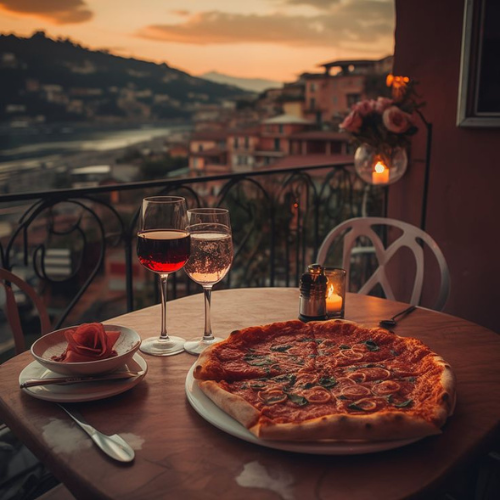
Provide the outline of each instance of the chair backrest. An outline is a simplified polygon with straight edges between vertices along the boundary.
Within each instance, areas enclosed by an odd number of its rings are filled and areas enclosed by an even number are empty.
[[[40,322],[40,334],[42,335],[51,331],[51,324],[47,310],[43,302],[34,289],[25,281],[11,272],[3,268],[0,268],[0,283],[5,290],[5,314],[13,334],[15,352],[18,354],[26,350],[25,336],[22,325],[19,307],[13,285],[30,299],[37,311]]]
[[[366,249],[375,254],[378,263],[378,267],[362,286],[358,293],[369,294],[378,283],[381,287],[387,299],[397,300],[394,294],[386,272],[386,266],[400,248],[405,247],[412,251],[415,258],[416,269],[414,282],[410,302],[413,306],[420,303],[423,286],[425,265],[423,241],[433,253],[438,264],[440,273],[440,290],[433,309],[442,310],[448,297],[450,286],[449,270],[446,261],[442,252],[431,236],[419,228],[407,223],[393,219],[373,217],[364,217],[347,220],[330,231],[321,245],[316,260],[319,264],[324,265],[330,248],[339,238],[343,237],[343,244],[342,265],[345,269],[349,280],[353,249],[360,248],[355,246],[359,237],[367,237],[371,242],[372,246]],[[401,230],[402,234],[389,244],[386,248],[381,237],[375,231],[373,226],[397,227]]]

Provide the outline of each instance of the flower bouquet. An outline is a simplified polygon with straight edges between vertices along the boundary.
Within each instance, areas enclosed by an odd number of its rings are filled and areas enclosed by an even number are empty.
[[[340,131],[349,133],[353,143],[359,146],[355,156],[356,170],[365,181],[375,184],[388,184],[394,182],[401,177],[406,169],[407,160],[406,149],[410,143],[410,137],[416,133],[418,129],[415,124],[415,115],[423,104],[417,102],[415,98],[414,85],[407,77],[396,77],[389,75],[387,79],[388,86],[392,87],[392,98],[382,97],[360,101],[352,106],[351,111],[340,125]]]

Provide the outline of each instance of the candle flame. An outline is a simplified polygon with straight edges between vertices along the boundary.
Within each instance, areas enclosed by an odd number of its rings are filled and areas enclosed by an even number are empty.
[[[379,161],[378,161],[374,167],[375,172],[379,173],[383,173],[386,168],[385,164],[383,162]]]
[[[335,290],[334,286],[332,285],[334,284],[331,284],[328,289],[327,297],[329,298],[330,297],[334,294]]]

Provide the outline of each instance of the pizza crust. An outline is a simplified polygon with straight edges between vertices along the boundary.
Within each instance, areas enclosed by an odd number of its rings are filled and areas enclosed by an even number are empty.
[[[208,397],[220,408],[247,428],[253,427],[257,422],[260,416],[260,412],[240,396],[230,393],[221,388],[217,382],[212,381],[197,381],[199,387],[204,394]]]
[[[318,418],[299,423],[274,423],[270,421],[260,422],[248,429],[259,438],[274,440],[313,441],[328,439],[345,441],[346,440],[379,441],[419,438],[442,433],[440,428],[419,417],[393,412],[381,412],[367,415],[331,415]]]
[[[438,403],[440,404],[441,410],[440,414],[442,425],[443,425],[449,416],[453,415],[456,403],[456,378],[449,363],[447,363],[440,355],[434,354],[434,360],[436,364],[442,366],[443,370],[440,379],[440,384],[442,388],[442,393],[440,394]]]

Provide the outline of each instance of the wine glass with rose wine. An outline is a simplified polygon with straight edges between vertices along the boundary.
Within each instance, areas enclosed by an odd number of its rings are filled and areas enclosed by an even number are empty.
[[[233,258],[233,247],[229,213],[227,209],[215,208],[200,208],[188,210],[189,225],[188,229],[191,239],[191,254],[184,268],[189,277],[203,287],[205,307],[205,323],[203,337],[190,340],[184,344],[184,349],[191,354],[200,354],[205,348],[222,339],[213,335],[211,324],[211,293],[213,285],[222,280],[230,269]]]
[[[168,335],[166,323],[167,282],[169,274],[183,268],[190,254],[190,237],[187,227],[188,223],[186,202],[184,198],[175,196],[156,196],[143,199],[142,203],[137,243],[137,252],[140,263],[148,269],[158,274],[160,279],[161,301],[161,332],[159,337],[151,337],[142,341],[140,350],[148,354],[159,356],[168,356],[182,352],[185,339]]]

